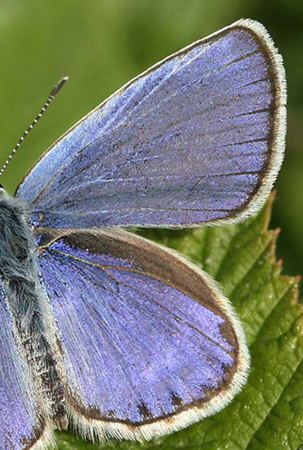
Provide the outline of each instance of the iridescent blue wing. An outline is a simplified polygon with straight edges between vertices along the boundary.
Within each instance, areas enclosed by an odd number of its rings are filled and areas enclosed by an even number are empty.
[[[243,332],[230,304],[218,290],[208,276],[173,253],[142,238],[122,230],[111,228],[97,231],[75,230],[61,231],[41,230],[39,264],[43,281],[57,326],[66,380],[66,396],[73,424],[85,436],[137,438],[149,438],[181,428],[223,408],[240,389],[245,381],[249,363],[249,359]]]
[[[115,225],[163,226],[184,226],[227,219],[239,219],[257,209],[268,194],[279,170],[283,155],[285,132],[285,77],[281,59],[263,26],[251,20],[241,20],[171,56],[136,78],[98,107],[71,129],[47,151],[19,185],[17,195],[29,201],[33,212],[31,219],[35,226],[66,227],[83,227]]]
[[[51,442],[49,428],[45,421],[39,405],[37,391],[33,384],[28,366],[23,358],[20,342],[18,342],[15,326],[11,317],[6,299],[1,284],[0,287],[0,446],[1,450],[18,450],[41,449]]]

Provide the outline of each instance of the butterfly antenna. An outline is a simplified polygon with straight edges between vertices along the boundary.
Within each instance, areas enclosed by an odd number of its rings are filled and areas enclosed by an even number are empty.
[[[61,88],[65,83],[68,79],[68,76],[65,76],[58,82],[52,90],[47,99],[36,118],[34,120],[25,131],[10,154],[2,167],[0,171],[0,175],[1,177],[3,173],[14,156],[22,143],[29,133],[34,127],[42,116],[48,107],[52,102],[54,98]]]

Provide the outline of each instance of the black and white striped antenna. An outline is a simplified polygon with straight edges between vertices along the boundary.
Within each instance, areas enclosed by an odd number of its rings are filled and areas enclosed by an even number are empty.
[[[30,125],[25,131],[10,154],[2,167],[0,171],[0,178],[10,162],[24,140],[37,123],[44,113],[53,100],[56,95],[68,79],[68,76],[66,76],[61,79],[60,80],[52,90],[47,99],[36,118],[34,120]]]

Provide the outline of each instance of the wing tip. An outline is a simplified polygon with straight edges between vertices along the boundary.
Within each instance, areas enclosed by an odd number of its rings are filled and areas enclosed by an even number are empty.
[[[286,108],[287,100],[287,91],[286,74],[282,56],[277,49],[271,36],[263,24],[253,19],[240,19],[219,31],[235,28],[242,28],[251,32],[256,36],[269,59],[271,63],[271,67],[274,80],[276,95],[275,100],[273,130],[271,145],[271,149],[272,153],[270,157],[266,174],[260,186],[248,203],[245,208],[240,211],[232,218],[213,222],[213,221],[208,222],[207,225],[233,223],[237,223],[242,221],[259,211],[264,204],[274,185],[281,167],[284,158],[286,138],[287,112]]]

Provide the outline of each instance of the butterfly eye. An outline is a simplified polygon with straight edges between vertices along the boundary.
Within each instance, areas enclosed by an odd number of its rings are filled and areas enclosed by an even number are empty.
[[[2,201],[5,196],[6,192],[3,186],[2,185],[1,183],[0,185],[0,200]]]

